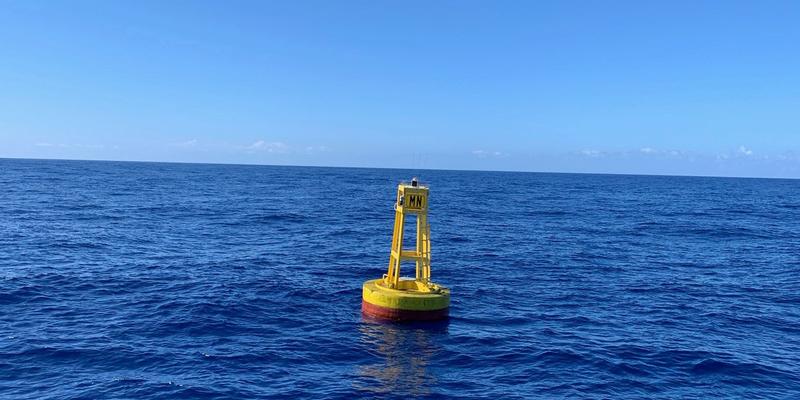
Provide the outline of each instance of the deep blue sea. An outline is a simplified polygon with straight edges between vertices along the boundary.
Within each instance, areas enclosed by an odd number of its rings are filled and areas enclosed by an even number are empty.
[[[474,398],[478,399],[553,398],[707,398],[780,399],[800,398],[800,180],[293,167],[75,161],[0,160],[0,399],[43,399]],[[362,282],[386,273],[393,220],[393,203],[397,182],[417,176],[431,187],[432,271],[434,280],[452,288],[451,319],[441,324],[394,324],[363,320],[360,311]]]

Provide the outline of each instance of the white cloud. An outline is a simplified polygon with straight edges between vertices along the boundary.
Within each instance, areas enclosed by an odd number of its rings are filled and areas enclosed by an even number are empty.
[[[728,151],[716,153],[706,153],[688,150],[665,150],[649,147],[643,147],[636,150],[614,151],[605,151],[588,149],[574,153],[582,156],[596,158],[606,158],[610,159],[624,157],[637,154],[643,157],[651,157],[663,160],[668,159],[672,159],[687,160],[691,162],[695,162],[705,160],[713,160],[720,163],[748,160],[753,161],[786,160],[792,159],[784,153],[783,155],[771,155],[758,153],[743,145],[741,145],[736,148]]]
[[[488,151],[480,149],[478,150],[474,150],[470,153],[480,158],[485,158],[490,156],[493,157],[499,157],[504,155],[502,152],[498,151]]]
[[[306,153],[311,154],[328,151],[328,148],[325,146],[308,146],[304,149]]]
[[[739,146],[737,154],[745,156],[749,156],[753,155],[753,151],[749,149],[742,145],[740,146]]]
[[[584,149],[579,152],[579,154],[588,157],[599,157],[605,154],[604,153],[604,152],[592,149]]]
[[[680,157],[691,156],[691,152],[680,150],[661,150],[649,147],[644,147],[639,149],[639,153],[648,156],[659,156]]]
[[[58,144],[46,142],[39,142],[34,144],[34,146],[41,147],[47,147],[70,148],[93,149],[102,149],[107,147],[102,144],[70,144],[58,143]],[[118,146],[114,146],[114,148],[118,148]]]
[[[180,147],[193,147],[197,145],[198,144],[198,140],[196,139],[191,139],[183,142],[175,143],[175,146]]]
[[[775,157],[777,160],[784,161],[800,161],[800,153],[799,153],[792,151],[787,151],[781,154],[780,154]]]
[[[309,155],[322,153],[330,151],[328,147],[321,145],[293,146],[281,141],[276,141],[258,140],[248,145],[240,146],[234,146],[234,148],[241,150],[248,154],[264,153],[275,154],[307,154]]]
[[[244,148],[252,153],[257,151],[261,152],[274,153],[284,153],[288,151],[289,147],[285,143],[277,141],[278,142],[267,142],[263,140],[259,140]]]

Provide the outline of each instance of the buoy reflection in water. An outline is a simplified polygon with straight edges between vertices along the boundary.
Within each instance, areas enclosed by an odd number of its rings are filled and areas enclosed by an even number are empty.
[[[357,375],[361,378],[357,389],[375,394],[389,394],[401,396],[423,396],[431,394],[431,389],[437,382],[436,376],[427,368],[439,351],[437,336],[447,335],[447,321],[405,324],[391,323],[364,317],[360,326],[360,338],[365,348],[372,349],[371,353],[375,356],[375,362],[357,367]]]

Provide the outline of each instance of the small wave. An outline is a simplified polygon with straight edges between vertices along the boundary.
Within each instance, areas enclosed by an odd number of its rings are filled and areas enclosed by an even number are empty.
[[[757,382],[763,385],[769,382],[775,383],[784,382],[792,380],[793,375],[791,372],[758,363],[725,361],[714,358],[707,358],[695,364],[690,368],[690,372],[695,375],[701,376],[716,375],[724,376],[747,382]]]
[[[732,239],[741,238],[762,239],[771,237],[767,233],[744,227],[721,227],[717,228],[696,228],[686,229],[683,233],[704,237],[719,239]]]
[[[276,213],[264,214],[252,217],[253,220],[262,223],[271,223],[284,222],[299,223],[308,220],[310,216],[297,213],[288,212],[284,213]]]
[[[536,217],[560,217],[569,215],[570,213],[566,211],[560,210],[535,210],[533,211],[528,211],[525,215]]]
[[[533,363],[562,366],[564,364],[572,365],[589,363],[590,359],[583,355],[572,351],[560,349],[555,349],[551,350],[546,350],[532,356]]]

